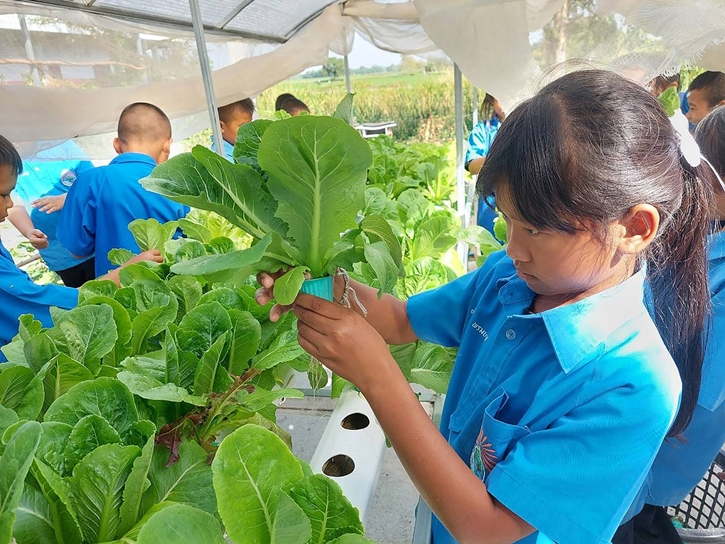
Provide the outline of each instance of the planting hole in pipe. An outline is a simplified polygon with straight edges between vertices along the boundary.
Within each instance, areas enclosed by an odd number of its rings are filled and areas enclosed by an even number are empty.
[[[352,458],[343,454],[339,454],[330,458],[323,464],[322,471],[324,474],[330,477],[342,477],[351,474],[355,468],[355,464]]]
[[[369,426],[370,422],[369,418],[364,414],[356,412],[346,416],[341,422],[341,426],[345,429],[350,430],[359,430],[364,429]]]

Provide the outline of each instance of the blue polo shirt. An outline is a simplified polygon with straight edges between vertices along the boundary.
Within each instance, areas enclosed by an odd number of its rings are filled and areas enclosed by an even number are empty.
[[[154,218],[163,223],[184,217],[190,209],[161,195],[145,190],[138,180],[150,175],[157,163],[150,156],[138,153],[122,153],[106,166],[95,168],[81,174],[69,191],[58,225],[57,236],[61,243],[74,255],[83,256],[95,253],[95,272],[97,277],[105,274],[114,267],[108,260],[108,251],[117,248],[124,248],[137,254],[141,251],[127,225],[134,220]]]
[[[0,242],[0,290],[2,294],[2,302],[0,306],[0,346],[7,344],[18,332],[18,318],[23,314],[30,313],[46,327],[53,327],[49,310],[52,305],[64,309],[70,309],[76,306],[78,302],[78,290],[64,286],[54,285],[38,285],[23,271],[16,266],[10,254]],[[0,351],[0,361],[6,360]]]
[[[231,144],[225,140],[223,140],[225,157],[231,162],[235,162],[233,156],[234,144]],[[216,143],[212,136],[211,150],[216,152],[217,150]]]
[[[33,161],[23,163],[24,169],[18,179],[14,194],[21,199],[35,227],[47,235],[49,247],[38,252],[51,270],[60,271],[76,266],[93,256],[78,260],[57,240],[56,233],[60,213],[45,213],[33,207],[32,202],[44,196],[54,196],[67,193],[80,173],[93,168],[93,164],[89,161],[79,159],[87,155],[76,144],[69,140],[58,146],[40,152],[33,157]]]
[[[489,256],[482,268],[442,287],[409,298],[407,309],[412,327],[420,339],[460,348],[451,379],[441,422],[441,432],[464,462],[484,481],[490,494],[539,531],[519,542],[574,544],[608,543],[640,487],[676,413],[681,387],[679,374],[642,301],[644,275],[641,271],[616,287],[574,303],[536,314],[526,312],[536,296],[516,274],[511,259],[502,251]],[[436,518],[433,524],[433,544],[447,544],[455,541]]]
[[[488,120],[479,122],[473,129],[468,138],[468,148],[466,153],[465,162],[466,165],[474,159],[487,156],[497,133],[501,123],[497,117]],[[497,215],[490,206],[496,207],[493,197],[489,197],[488,206],[484,200],[479,197],[477,216],[477,224],[493,234],[493,229],[494,221]]]
[[[691,421],[684,433],[684,442],[672,439],[666,440],[656,458],[642,490],[625,520],[640,512],[644,503],[662,506],[677,505],[684,499],[703,477],[725,441],[725,372],[725,287],[725,232],[711,235],[709,242],[709,273],[711,297],[713,308],[711,321],[710,338],[707,347],[698,402]]]

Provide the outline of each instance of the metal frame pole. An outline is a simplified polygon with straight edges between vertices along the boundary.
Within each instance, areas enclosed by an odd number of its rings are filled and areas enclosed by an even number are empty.
[[[463,226],[466,227],[466,192],[464,172],[464,134],[463,111],[463,95],[462,74],[457,64],[454,65],[455,119],[456,151],[457,206],[457,210]],[[462,241],[458,243],[458,254],[464,269],[467,271],[468,257],[468,244]]]
[[[213,83],[211,66],[207,52],[202,19],[198,0],[189,0],[193,28],[199,57],[201,72],[207,103],[209,116],[217,153],[221,156],[225,158],[223,139],[221,133],[221,129],[220,122]]]
[[[473,121],[473,126],[475,127],[479,120],[478,94],[478,87],[473,86],[472,92],[473,96],[472,101],[473,111],[472,115]]]
[[[25,16],[24,14],[18,14],[19,24],[24,37],[24,45],[27,57],[31,63],[31,74],[33,81],[35,87],[42,87],[42,82],[37,65],[35,64],[36,58]]]
[[[348,94],[352,92],[350,73],[348,55],[344,55],[344,64],[345,76],[346,86],[347,92]]]

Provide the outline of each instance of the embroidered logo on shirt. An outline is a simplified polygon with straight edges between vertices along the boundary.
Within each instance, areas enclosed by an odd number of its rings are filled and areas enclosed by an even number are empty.
[[[472,328],[478,332],[484,339],[484,341],[488,340],[488,335],[487,331],[476,322],[472,322]]]
[[[486,474],[491,472],[498,462],[498,458],[492,444],[484,433],[483,429],[481,429],[475,443],[470,459],[470,468],[481,481],[485,481]]]
[[[66,169],[62,171],[60,178],[61,184],[67,187],[71,187],[76,180],[76,174],[73,170]]]

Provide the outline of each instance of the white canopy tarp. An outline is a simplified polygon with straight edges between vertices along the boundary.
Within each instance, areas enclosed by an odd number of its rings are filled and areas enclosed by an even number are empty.
[[[614,69],[644,83],[657,74],[678,69],[682,60],[713,69],[725,69],[725,0],[199,0],[217,103],[221,105],[254,95],[310,66],[323,64],[330,50],[343,55],[351,50],[355,31],[382,49],[407,54],[423,55],[441,50],[459,65],[465,76],[476,86],[490,92],[509,105],[529,95],[564,60],[585,59],[589,65]],[[25,155],[68,138],[111,136],[121,108],[134,101],[148,101],[161,106],[172,119],[176,141],[209,126],[199,60],[193,37],[188,0],[153,2],[146,0],[0,0],[0,132],[17,144]],[[109,145],[83,145],[94,158],[105,158],[111,151]]]

